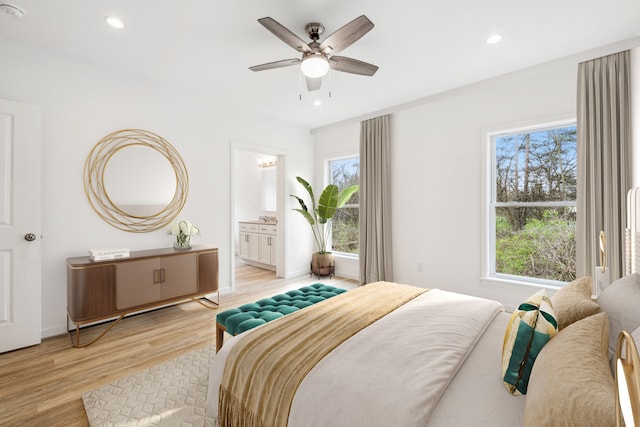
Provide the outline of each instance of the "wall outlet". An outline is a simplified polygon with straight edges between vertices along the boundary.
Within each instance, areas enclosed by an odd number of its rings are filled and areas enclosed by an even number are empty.
[[[417,271],[419,272],[423,272],[423,264],[422,262],[418,262],[417,265]]]

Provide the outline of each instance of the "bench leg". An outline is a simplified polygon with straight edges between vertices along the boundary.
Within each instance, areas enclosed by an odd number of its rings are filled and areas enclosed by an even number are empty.
[[[216,353],[219,352],[223,345],[225,327],[219,323],[216,323]]]

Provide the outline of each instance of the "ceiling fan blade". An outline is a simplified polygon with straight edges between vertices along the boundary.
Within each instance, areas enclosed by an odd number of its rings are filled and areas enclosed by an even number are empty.
[[[311,52],[311,50],[306,42],[305,42],[285,27],[270,17],[265,17],[257,20],[257,21],[288,45],[301,53]]]
[[[307,77],[305,76],[307,88],[309,92],[315,91],[320,89],[322,82],[322,77],[317,78],[313,78]]]
[[[348,23],[333,33],[324,40],[319,47],[322,52],[326,54],[333,54],[343,50],[355,42],[372,29],[375,25],[364,15],[361,16]]]
[[[281,60],[249,67],[250,70],[255,71],[261,71],[285,67],[297,64],[301,61],[299,58],[293,58],[291,59]]]
[[[339,56],[332,56],[329,61],[330,65],[333,70],[355,74],[367,76],[373,76],[376,72],[378,70],[378,66],[358,60],[352,58]]]

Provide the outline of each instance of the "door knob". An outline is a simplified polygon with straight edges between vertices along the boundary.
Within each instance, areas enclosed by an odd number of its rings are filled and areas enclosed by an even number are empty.
[[[25,235],[24,238],[26,241],[34,241],[36,239],[36,235],[32,233],[29,233]]]

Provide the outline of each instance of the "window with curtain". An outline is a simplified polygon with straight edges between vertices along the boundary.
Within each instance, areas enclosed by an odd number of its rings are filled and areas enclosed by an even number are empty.
[[[491,147],[491,197],[489,210],[490,244],[489,276],[528,281],[542,284],[573,281],[576,276],[576,208],[577,160],[576,124],[572,122],[552,125],[542,125],[516,131],[498,132],[490,135]]]
[[[342,209],[339,210],[332,220],[331,241],[332,252],[343,253],[357,255],[359,251],[359,192],[356,192]],[[359,156],[350,157],[331,160],[329,162],[330,183],[335,184],[341,192],[344,188],[359,184],[360,163]]]

